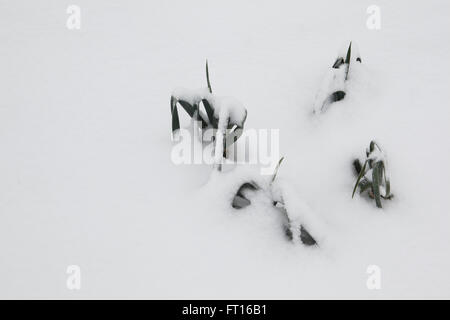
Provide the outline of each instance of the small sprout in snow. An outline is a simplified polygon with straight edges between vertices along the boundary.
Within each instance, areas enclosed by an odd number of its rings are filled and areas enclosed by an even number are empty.
[[[206,62],[206,68],[207,88],[195,90],[185,89],[178,89],[174,91],[171,97],[170,105],[172,118],[172,134],[174,135],[180,128],[180,123],[178,111],[178,104],[182,107],[192,119],[201,122],[201,129],[207,129],[211,128],[215,130],[215,134],[214,138],[215,144],[215,162],[220,171],[222,159],[227,156],[227,149],[231,144],[235,143],[242,133],[244,125],[247,115],[247,111],[239,101],[229,97],[219,97],[213,94],[210,81],[209,74],[208,62]]]
[[[316,97],[314,105],[314,113],[320,113],[325,111],[328,107],[328,106],[334,102],[340,101],[344,99],[346,95],[346,82],[348,79],[349,72],[352,59],[357,62],[361,63],[363,61],[354,45],[353,52],[352,51],[352,42],[350,42],[346,52],[344,51],[340,52],[331,69],[324,80],[324,82]]]
[[[300,225],[300,239],[303,244],[307,246],[310,246],[317,245],[317,242],[302,225]],[[285,233],[287,237],[291,240],[293,240],[293,236],[290,225],[288,224],[286,225],[285,226]]]
[[[371,141],[369,149],[366,149],[366,159],[362,165],[359,159],[354,160],[353,165],[358,176],[353,190],[352,199],[358,186],[361,194],[367,191],[370,197],[374,199],[378,208],[382,208],[381,199],[390,200],[393,196],[390,191],[390,179],[387,164],[386,156],[379,146],[375,141]]]
[[[275,208],[283,215],[285,233],[289,240],[296,242],[298,238],[304,245],[309,246],[317,245],[316,241],[302,224],[298,223],[298,219],[294,218],[288,211],[285,204],[282,194],[274,195],[277,193],[272,192],[272,203]],[[271,180],[270,185],[272,187],[277,175],[280,166],[285,157],[282,157],[279,161]]]
[[[316,241],[302,224],[295,223],[290,217],[290,215],[285,206],[282,199],[273,202],[275,207],[283,216],[284,221],[283,226],[285,233],[289,240],[296,242],[297,239],[299,239],[303,245],[309,246],[318,245]]]

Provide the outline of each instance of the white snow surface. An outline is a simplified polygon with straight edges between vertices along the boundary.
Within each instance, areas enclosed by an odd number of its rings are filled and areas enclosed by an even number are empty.
[[[173,89],[172,96],[173,96],[178,100],[183,100],[191,104],[191,105],[196,103],[198,104],[203,99],[211,99],[212,95],[209,91],[209,88],[190,89],[182,87],[177,87],[174,91]]]
[[[82,15],[81,30],[66,29],[67,3],[59,1],[0,1],[0,178],[0,298],[264,298],[268,299],[335,298],[450,298],[450,206],[448,198],[450,176],[449,119],[449,1],[376,1],[381,10],[381,30],[368,30],[366,9],[373,2],[355,1],[265,1],[170,1],[78,0]],[[293,213],[317,234],[320,247],[308,247],[286,240],[279,212],[272,207],[269,191],[249,192],[251,206],[235,211],[230,203],[240,184],[251,179],[266,185],[269,176],[260,176],[258,166],[239,165],[219,174],[209,165],[175,165],[171,160],[170,94],[175,87],[197,88],[205,84],[204,63],[207,57],[213,91],[238,98],[248,110],[246,129],[280,129],[280,150],[284,158],[275,181],[286,189]],[[384,201],[382,211],[366,198],[351,195],[355,178],[351,162],[361,156],[372,139],[376,139],[388,156],[394,200]],[[357,43],[364,56],[358,72],[350,72],[345,100],[332,104],[324,114],[312,116],[314,98],[342,43],[349,39]],[[67,290],[67,266],[78,265],[81,269],[81,290]],[[381,290],[369,290],[366,285],[369,265],[379,265],[381,272]]]

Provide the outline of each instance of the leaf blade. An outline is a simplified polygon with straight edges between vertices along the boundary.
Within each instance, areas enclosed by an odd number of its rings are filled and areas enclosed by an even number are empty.
[[[359,174],[353,190],[352,197],[353,198],[356,191],[358,185],[361,179],[364,175],[365,173],[365,169],[368,161],[366,160],[364,163],[364,164]]]

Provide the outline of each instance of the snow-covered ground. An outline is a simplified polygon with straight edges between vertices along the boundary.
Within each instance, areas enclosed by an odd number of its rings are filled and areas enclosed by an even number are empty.
[[[442,0],[418,1],[159,1],[46,1],[0,0],[0,298],[446,298],[450,298],[450,206],[448,198],[450,177],[449,74],[450,2]],[[288,242],[281,227],[279,214],[262,191],[254,195],[251,206],[241,210],[230,208],[230,188],[236,180],[259,171],[244,165],[223,174],[213,174],[211,165],[175,165],[171,159],[170,93],[177,87],[199,88],[206,85],[203,62],[208,58],[213,92],[238,98],[248,110],[246,129],[280,129],[280,152],[284,157],[276,182],[289,188],[286,197],[307,205],[314,214],[314,232],[319,235],[319,248]],[[376,208],[374,202],[351,194],[355,178],[350,162],[363,154],[371,139],[376,139],[388,154],[394,200],[384,201],[382,210]],[[358,44],[363,62],[350,76],[347,96],[319,116],[312,116],[314,100],[324,78],[333,63],[339,48],[350,40]],[[81,9],[81,30],[67,30],[67,5],[76,3]],[[66,269],[70,264],[81,267],[81,290],[68,290]],[[381,8],[381,30],[368,30],[366,8],[375,4]],[[381,269],[381,290],[369,290],[366,284],[370,264]]]

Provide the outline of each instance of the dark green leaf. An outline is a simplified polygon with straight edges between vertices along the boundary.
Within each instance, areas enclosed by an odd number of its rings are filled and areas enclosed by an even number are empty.
[[[349,71],[351,55],[351,46],[352,44],[351,41],[348,49],[346,58],[345,62],[346,66],[346,73],[345,80],[347,80]]]
[[[381,162],[377,162],[374,166],[372,173],[372,188],[377,207],[382,208],[381,202],[380,191],[380,182],[381,184],[380,173],[381,169],[380,166]]]
[[[345,63],[348,64],[350,64],[351,54],[351,48],[352,42],[350,42],[347,52]]]
[[[172,96],[171,99],[171,103],[170,101],[171,106],[172,124],[172,132],[176,131],[176,130],[180,129],[180,125],[178,112],[177,107],[177,99]]]
[[[353,190],[352,197],[353,198],[358,185],[361,179],[364,175],[365,173],[365,169],[367,164],[367,160],[366,160],[358,177]]]
[[[284,159],[284,157],[280,158],[280,159],[275,169],[275,171],[272,178],[271,182],[273,182],[275,179],[278,172],[279,168],[281,164]]]
[[[387,178],[386,173],[386,169],[384,163],[383,164],[383,171],[385,183],[385,188],[386,192],[385,193],[385,197],[388,198],[390,197],[390,180]]]
[[[212,93],[212,89],[211,87],[209,75],[208,60],[206,60],[206,72],[207,82],[208,88],[210,93]]]

